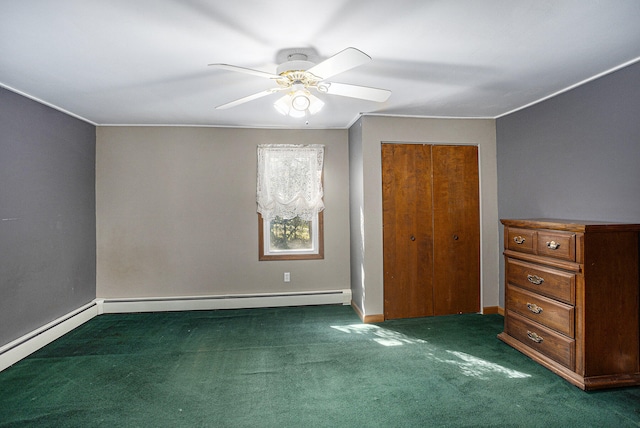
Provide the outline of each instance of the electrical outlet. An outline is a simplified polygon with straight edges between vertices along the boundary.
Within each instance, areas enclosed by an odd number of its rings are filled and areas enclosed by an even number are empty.
[[[284,282],[290,282],[291,278],[290,280],[290,272],[284,272]]]

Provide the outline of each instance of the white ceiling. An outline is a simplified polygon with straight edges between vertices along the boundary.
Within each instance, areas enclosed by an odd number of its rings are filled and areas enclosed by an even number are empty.
[[[321,0],[315,1],[201,0],[0,0],[0,85],[97,124],[203,125],[208,126],[346,128],[362,113],[438,117],[472,117],[495,118],[640,59],[640,0]],[[325,107],[320,113],[302,120],[282,116],[272,107],[278,93],[224,111],[214,107],[273,86],[269,79],[207,67],[211,63],[226,63],[275,73],[277,53],[285,48],[314,48],[320,61],[348,47],[356,47],[374,58],[368,63],[333,77],[333,81],[389,89],[393,93],[387,102],[380,103],[324,94]]]

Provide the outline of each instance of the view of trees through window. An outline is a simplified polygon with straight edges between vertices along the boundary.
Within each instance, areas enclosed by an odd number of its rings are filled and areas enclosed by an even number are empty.
[[[279,217],[270,221],[270,251],[293,250],[306,250],[311,249],[313,244],[312,233],[312,222],[304,220],[298,217],[292,219],[284,220]]]

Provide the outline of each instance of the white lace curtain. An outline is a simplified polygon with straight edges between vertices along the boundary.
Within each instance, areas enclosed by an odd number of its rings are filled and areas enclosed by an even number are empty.
[[[324,145],[283,145],[267,144],[258,146],[257,185],[257,210],[267,221],[279,217],[286,219],[291,219],[297,216],[305,220],[312,220],[316,214],[324,209],[323,199],[322,175],[324,152]]]

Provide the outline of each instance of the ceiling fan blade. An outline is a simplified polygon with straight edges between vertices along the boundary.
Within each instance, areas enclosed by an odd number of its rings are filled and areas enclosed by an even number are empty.
[[[248,74],[249,74],[265,78],[274,79],[282,79],[282,76],[275,74],[247,68],[226,64],[219,64],[207,64],[209,66],[220,69]]]
[[[386,101],[391,94],[390,90],[347,84],[332,82],[324,82],[319,85],[318,90],[325,93],[329,94],[362,99],[371,101],[382,102]]]
[[[322,79],[323,80],[363,64],[371,60],[369,56],[363,52],[355,48],[349,47],[307,70],[309,72]]]
[[[264,97],[280,90],[278,87],[274,89],[270,89],[266,90],[250,95],[222,105],[216,107],[216,109],[228,109],[247,102]]]

